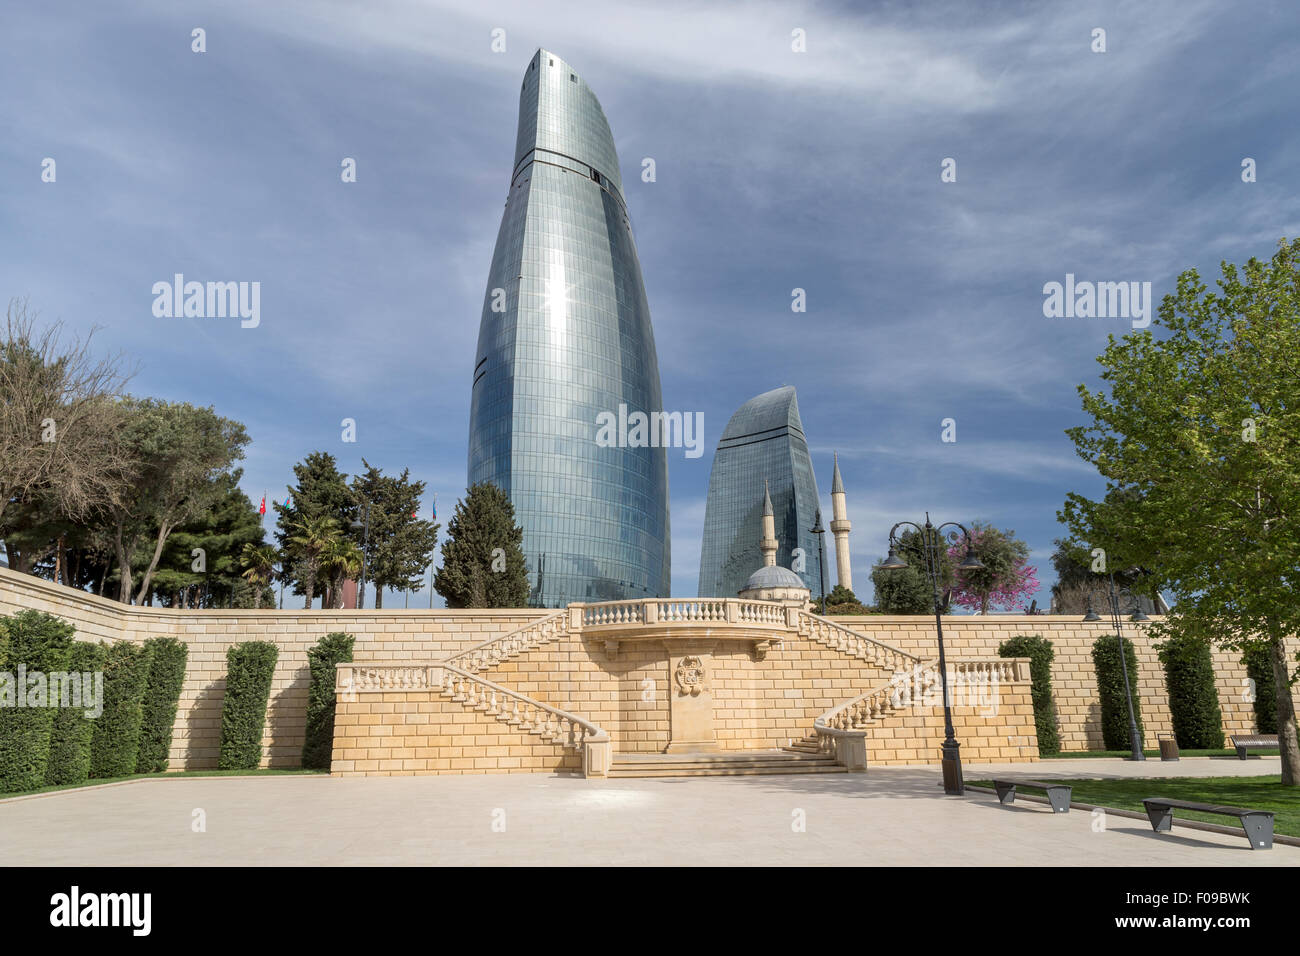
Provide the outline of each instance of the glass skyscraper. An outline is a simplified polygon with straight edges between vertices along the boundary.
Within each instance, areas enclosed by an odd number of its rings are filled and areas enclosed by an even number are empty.
[[[705,514],[698,596],[703,597],[734,597],[764,561],[760,548],[765,480],[773,503],[778,564],[796,571],[812,594],[820,593],[820,561],[817,536],[811,533],[819,498],[794,387],[786,386],[761,394],[745,403],[731,418],[717,446],[712,466]],[[803,549],[803,570],[794,569],[796,547]]]
[[[670,571],[667,458],[664,447],[603,447],[597,444],[597,415],[662,411],[661,389],[651,320],[610,128],[596,96],[571,66],[547,50],[538,50],[525,72],[520,99],[517,141],[509,191],[488,278],[473,376],[468,463],[468,482],[492,481],[508,494],[522,530],[534,605],[557,607],[569,602],[669,596]]]

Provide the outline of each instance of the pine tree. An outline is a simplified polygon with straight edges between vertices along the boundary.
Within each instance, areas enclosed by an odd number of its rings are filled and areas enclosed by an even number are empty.
[[[526,565],[522,549],[522,530],[515,522],[514,509],[505,493],[492,484],[484,482],[470,487],[464,500],[457,503],[454,514],[448,525],[448,538],[442,546],[442,566],[437,573],[435,587],[451,608],[482,607],[526,607],[529,590]]]
[[[347,475],[339,471],[334,457],[328,453],[312,452],[292,468],[298,483],[288,487],[290,504],[274,503],[277,521],[276,541],[283,558],[284,577],[292,586],[292,594],[305,595],[309,584],[315,592],[315,581],[306,581],[306,575],[312,572],[311,564],[293,542],[299,525],[304,520],[331,518],[345,533],[358,513],[355,497],[347,483]]]
[[[438,524],[418,518],[420,502],[425,490],[425,482],[411,480],[407,468],[397,477],[387,476],[363,459],[364,473],[353,478],[352,489],[358,500],[369,503],[369,536],[353,532],[356,544],[365,546],[367,577],[375,586],[375,608],[382,608],[382,593],[385,588],[402,591],[420,587],[436,546]]]

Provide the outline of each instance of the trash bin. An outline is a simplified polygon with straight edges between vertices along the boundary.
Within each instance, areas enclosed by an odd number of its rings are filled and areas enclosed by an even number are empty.
[[[1171,734],[1161,734],[1158,739],[1161,761],[1177,761],[1180,759],[1179,754],[1179,748],[1175,737]]]

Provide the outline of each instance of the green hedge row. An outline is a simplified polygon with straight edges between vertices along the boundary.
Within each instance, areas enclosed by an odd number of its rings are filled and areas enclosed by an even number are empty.
[[[1254,694],[1253,706],[1258,734],[1277,734],[1276,688],[1271,658],[1271,649],[1269,644],[1251,644],[1242,655],[1248,678],[1252,681]]]
[[[330,769],[335,717],[335,701],[336,665],[353,661],[354,636],[341,632],[333,632],[322,638],[308,653],[310,677],[302,767],[312,769]]]
[[[74,628],[62,620],[41,612],[28,610],[0,620],[0,631],[3,635],[5,665],[0,685],[0,792],[14,792],[35,789],[44,785],[47,773],[55,709],[47,706],[43,691],[39,699],[30,696],[27,675],[38,672],[43,675],[66,670],[71,651]]]
[[[1125,703],[1124,680],[1116,635],[1105,635],[1094,641],[1092,653],[1100,701],[1100,715],[1104,747],[1109,750],[1129,750],[1130,742],[1128,709]],[[1124,648],[1133,712],[1140,738],[1144,736],[1138,689],[1138,667],[1136,655],[1131,641],[1124,640]]]
[[[233,645],[227,652],[227,675],[221,722],[221,736],[218,769],[254,769],[259,766],[262,754],[262,740],[274,669],[278,656],[278,648],[274,643],[256,641]]]
[[[50,741],[48,765],[45,780],[46,785],[64,785],[84,783],[90,776],[92,740],[98,714],[98,706],[86,707],[87,680],[81,679],[83,707],[60,707],[54,715]],[[81,675],[91,675],[89,694],[97,686],[102,693],[106,645],[74,640],[69,656],[68,671]]]
[[[1051,665],[1054,658],[1053,644],[1040,635],[1017,635],[999,644],[998,653],[1003,658],[1031,658],[1031,697],[1033,705],[1038,743],[1040,754],[1055,754],[1060,752],[1060,737],[1052,687]]]
[[[108,646],[104,663],[103,712],[96,721],[91,745],[90,778],[104,778],[126,776],[135,773],[143,716],[143,706],[152,656],[147,647],[120,640]]]
[[[1211,650],[1208,642],[1192,636],[1170,637],[1156,649],[1165,671],[1166,685],[1174,735],[1181,749],[1222,749],[1224,740],[1221,710],[1217,691]]]
[[[150,651],[151,659],[142,710],[142,719],[135,773],[163,772],[167,769],[174,724],[185,676],[188,651],[187,645],[174,638],[153,638],[143,644]]]

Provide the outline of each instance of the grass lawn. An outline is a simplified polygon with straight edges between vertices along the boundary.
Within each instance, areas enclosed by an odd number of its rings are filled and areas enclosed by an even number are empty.
[[[1075,752],[1063,752],[1055,754],[1043,754],[1041,759],[1096,758],[1126,758],[1130,756],[1131,750],[1098,750]],[[1236,759],[1236,749],[1185,749],[1180,751],[1181,757],[1231,757]],[[1279,749],[1253,749],[1248,752],[1249,756],[1279,756]],[[1160,754],[1158,749],[1145,749],[1144,754],[1149,758],[1159,758]]]
[[[1072,802],[1144,812],[1141,800],[1150,796],[1274,811],[1276,833],[1300,838],[1300,787],[1282,787],[1279,774],[1247,777],[1093,779],[1069,779],[1058,781],[1073,787]],[[1237,825],[1235,818],[1175,809],[1174,820],[1189,819],[1229,826]],[[992,781],[977,781],[972,784],[992,788]]]
[[[41,787],[33,790],[10,792],[0,792],[0,801],[6,798],[90,787],[119,782],[155,778],[179,778],[227,776],[248,776],[293,775],[328,773],[324,770],[306,770],[299,768],[261,768],[254,770],[196,770],[165,773],[153,773],[135,774],[110,778],[95,778],[80,784]]]

